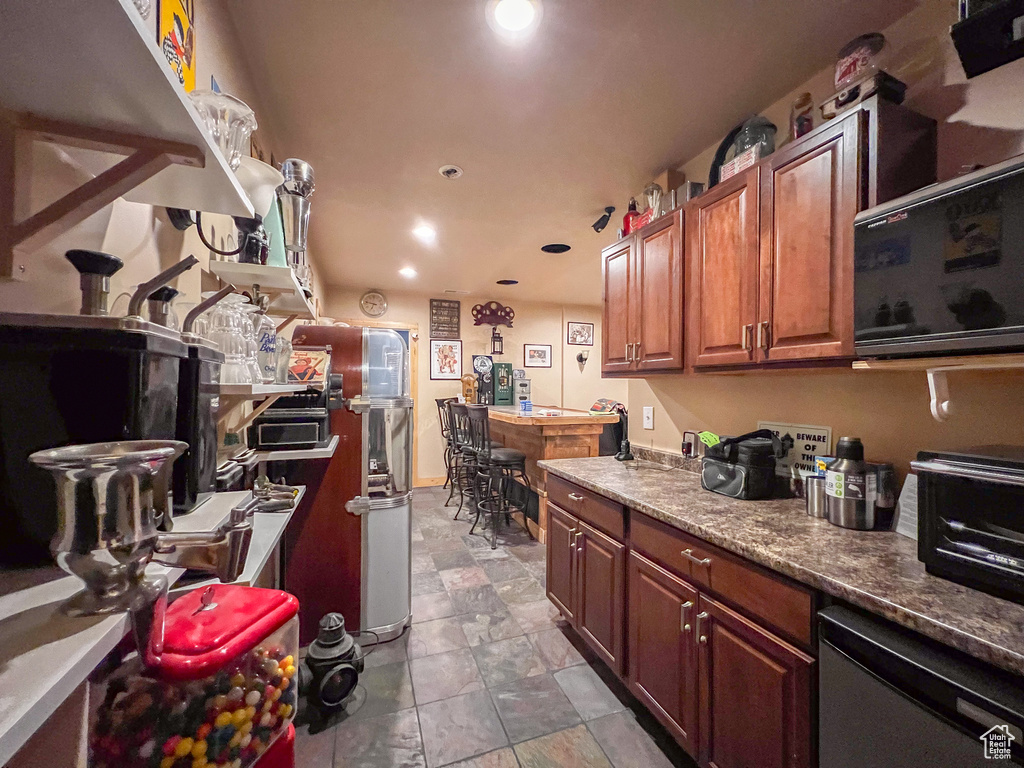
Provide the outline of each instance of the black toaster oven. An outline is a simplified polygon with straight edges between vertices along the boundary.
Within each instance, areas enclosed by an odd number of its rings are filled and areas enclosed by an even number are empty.
[[[928,572],[1024,604],[1024,447],[988,446],[961,452],[921,452],[911,466],[918,475],[918,496],[919,558],[925,565]]]

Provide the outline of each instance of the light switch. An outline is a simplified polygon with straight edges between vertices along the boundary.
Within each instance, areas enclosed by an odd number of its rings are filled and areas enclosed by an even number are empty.
[[[643,428],[649,430],[654,430],[654,411],[653,406],[643,406]]]

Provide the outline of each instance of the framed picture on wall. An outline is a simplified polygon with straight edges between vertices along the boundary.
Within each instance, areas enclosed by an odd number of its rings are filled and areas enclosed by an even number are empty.
[[[567,322],[567,345],[593,346],[594,342],[594,324],[582,322]]]
[[[459,380],[462,375],[462,340],[441,340],[431,339],[430,344],[430,380]]]
[[[552,368],[552,345],[524,344],[524,368]]]

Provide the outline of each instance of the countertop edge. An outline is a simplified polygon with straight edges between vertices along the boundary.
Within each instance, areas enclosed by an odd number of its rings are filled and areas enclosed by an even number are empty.
[[[990,643],[983,638],[951,626],[931,617],[880,597],[848,583],[838,581],[792,561],[770,557],[745,545],[742,540],[726,536],[652,507],[642,501],[553,465],[548,461],[539,461],[538,466],[548,472],[622,504],[679,530],[689,533],[770,570],[837,598],[842,599],[877,615],[1009,672],[1024,674],[1024,654]]]

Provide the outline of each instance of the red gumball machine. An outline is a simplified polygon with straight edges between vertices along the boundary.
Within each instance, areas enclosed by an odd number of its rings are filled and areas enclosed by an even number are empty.
[[[167,608],[162,655],[148,668],[136,657],[125,663],[103,682],[106,691],[97,692],[100,702],[93,719],[90,738],[90,765],[96,768],[246,768],[259,761],[260,767],[274,768],[293,765],[294,737],[288,738],[298,699],[298,599],[283,591],[228,585],[215,585],[183,595]]]

